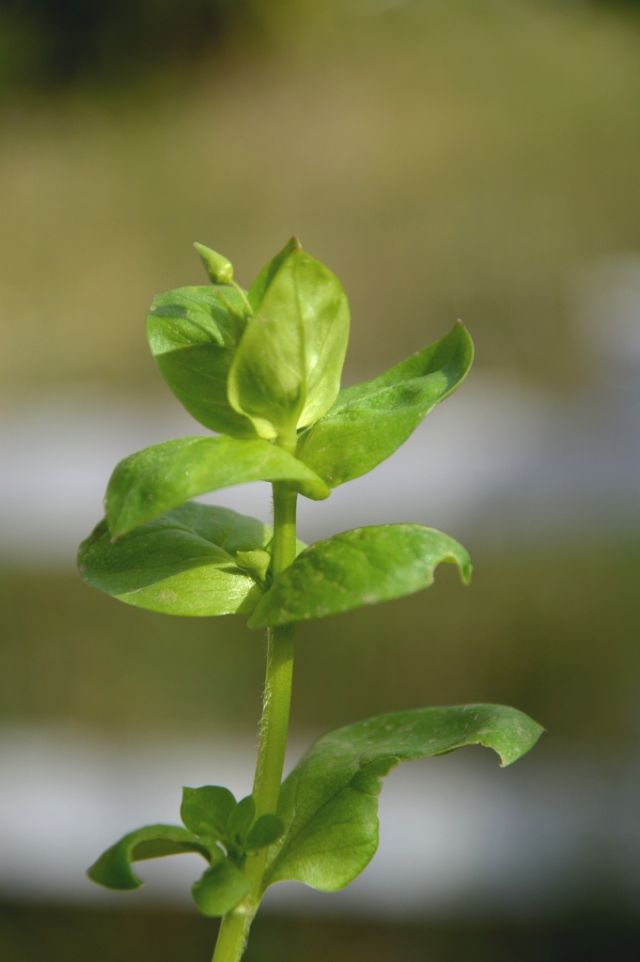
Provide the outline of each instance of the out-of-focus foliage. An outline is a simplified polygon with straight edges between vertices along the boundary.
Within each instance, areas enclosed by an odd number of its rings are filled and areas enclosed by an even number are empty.
[[[189,247],[196,237],[244,264],[239,283],[248,283],[269,251],[295,230],[306,245],[337,270],[350,296],[353,320],[351,353],[361,369],[354,372],[347,356],[347,381],[382,369],[439,335],[459,316],[474,330],[480,366],[502,367],[514,375],[561,388],[583,377],[589,362],[574,333],[571,283],[576,273],[600,256],[640,248],[640,132],[639,18],[604,5],[541,3],[537,0],[439,0],[385,5],[355,2],[316,6],[317,16],[296,17],[268,43],[244,41],[205,56],[188,80],[154,49],[163,69],[117,92],[77,85],[62,96],[24,97],[14,92],[3,104],[0,154],[3,230],[0,242],[0,286],[3,292],[0,369],[3,391],[50,391],[64,382],[104,381],[116,389],[142,382],[157,391],[157,378],[143,348],[143,319],[153,292],[203,278]]]
[[[257,0],[111,0],[104,2],[81,0],[5,0],[0,16],[2,71],[6,84],[44,92],[53,87],[63,88],[82,82],[120,87],[130,81],[159,74],[169,68],[193,69],[205,57],[242,34],[247,40],[257,40],[276,27],[291,5],[289,0],[269,5]]]

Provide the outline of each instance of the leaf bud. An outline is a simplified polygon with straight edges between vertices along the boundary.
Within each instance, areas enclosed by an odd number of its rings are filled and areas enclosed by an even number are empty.
[[[199,256],[212,283],[223,285],[228,285],[233,282],[234,274],[233,266],[227,258],[202,244],[195,241],[194,246]]]

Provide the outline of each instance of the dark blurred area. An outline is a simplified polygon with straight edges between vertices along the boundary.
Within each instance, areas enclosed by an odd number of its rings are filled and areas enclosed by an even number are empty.
[[[447,570],[425,594],[300,628],[293,728],[296,752],[323,730],[361,717],[418,705],[487,701],[515,704],[549,730],[533,754],[505,773],[470,753],[395,774],[384,789],[380,859],[341,897],[282,895],[257,922],[248,962],[325,959],[612,962],[639,958],[640,834],[640,658],[637,587],[640,570],[640,189],[640,4],[602,0],[366,0],[266,3],[259,0],[116,0],[110,4],[5,0],[0,9],[0,291],[1,548],[0,797],[0,957],[8,962],[116,958],[200,960],[212,949],[213,927],[187,911],[182,878],[154,874],[140,901],[115,900],[84,882],[82,870],[104,845],[142,819],[176,820],[179,784],[230,779],[248,789],[264,657],[262,641],[234,620],[168,619],[116,604],[78,582],[72,549],[97,519],[110,467],[137,447],[201,429],[176,411],[145,347],[144,314],[155,291],[205,281],[190,243],[199,239],[231,257],[244,284],[293,232],[341,277],[351,301],[354,324],[345,381],[368,377],[440,336],[462,316],[479,349],[475,374],[394,459],[320,507],[301,505],[301,536],[308,540],[354,524],[415,519],[448,530],[471,548],[475,583],[464,591]],[[218,501],[266,517],[269,499],[251,489]]]

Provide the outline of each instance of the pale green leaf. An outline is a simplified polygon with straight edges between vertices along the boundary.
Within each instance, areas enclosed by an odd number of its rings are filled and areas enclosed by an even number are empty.
[[[416,524],[394,524],[354,529],[313,544],[299,555],[291,565],[275,578],[269,590],[262,596],[248,622],[249,627],[256,628],[279,625],[336,614],[365,605],[376,604],[416,592],[433,584],[435,568],[442,562],[453,563],[458,567],[463,582],[468,583],[471,573],[471,563],[467,552],[458,542],[442,532]]]
[[[105,502],[107,520],[112,536],[117,537],[199,495],[229,486],[260,480],[293,482],[309,497],[319,499],[328,496],[329,489],[324,482],[299,460],[281,448],[261,439],[240,440],[224,437],[187,437],[154,445],[126,458],[117,465],[108,484]]]
[[[283,784],[278,812],[285,824],[285,833],[270,851],[264,887],[279,881],[296,880],[322,891],[330,892],[344,887],[364,869],[376,851],[378,843],[377,797],[381,778],[399,762],[426,758],[446,753],[465,746],[478,744],[493,749],[499,756],[503,766],[511,764],[533,747],[543,729],[526,715],[512,708],[494,705],[468,705],[453,707],[410,710],[379,716],[339,729],[320,738],[304,756]]]
[[[78,561],[82,578],[94,587],[128,604],[167,614],[194,616],[212,616],[251,610],[262,591],[249,572],[236,564],[235,553],[265,548],[271,537],[271,530],[259,521],[227,509],[190,502],[138,528],[116,541],[112,541],[105,521],[100,523],[89,538],[80,545]]]
[[[249,295],[255,305],[255,313],[247,326],[231,366],[228,385],[228,396],[233,409],[251,418],[258,433],[265,437],[291,436],[295,429],[313,423],[329,409],[337,396],[349,332],[349,312],[346,297],[339,281],[326,267],[296,246],[290,245],[261,274]]]
[[[230,407],[227,395],[227,377],[234,353],[246,327],[248,310],[240,292],[229,286],[194,286],[180,288],[157,295],[153,300],[147,319],[147,334],[150,347],[164,378],[173,392],[191,415],[211,430],[237,437],[256,437],[250,420]]]
[[[142,827],[129,833],[104,852],[90,868],[87,873],[92,880],[109,888],[126,890],[138,888],[143,881],[134,873],[131,866],[132,862],[182,853],[199,853],[208,861],[214,860],[220,856],[219,850],[209,847],[183,827],[159,824]]]
[[[462,324],[458,323],[448,335],[372,380],[342,390],[330,411],[299,438],[297,455],[334,487],[368,472],[394,452],[410,435],[428,413],[458,387],[467,375],[473,360],[473,346],[470,336]]]

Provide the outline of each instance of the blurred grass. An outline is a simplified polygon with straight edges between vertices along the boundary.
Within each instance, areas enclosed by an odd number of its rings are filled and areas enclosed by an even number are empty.
[[[469,0],[381,5],[362,1],[307,11],[261,44],[259,39],[227,48],[186,79],[167,66],[162,75],[111,93],[83,87],[48,98],[15,95],[1,109],[0,186],[4,229],[0,238],[0,285],[3,301],[0,335],[0,377],[4,399],[90,381],[162,391],[144,344],[143,317],[151,296],[158,290],[205,279],[189,245],[198,238],[230,255],[245,283],[292,231],[341,275],[352,301],[355,326],[350,355],[358,372],[381,367],[422,345],[462,315],[478,339],[480,366],[497,367],[556,391],[587,376],[589,364],[574,327],[570,294],[575,272],[601,255],[640,247],[640,124],[639,16],[616,8],[519,0]]]
[[[637,681],[640,660],[635,617],[640,545],[557,546],[522,557],[479,554],[472,590],[462,589],[453,571],[441,570],[435,587],[410,599],[300,626],[297,647],[297,682],[294,700],[294,729],[317,732],[368,715],[408,707],[482,700],[514,704],[538,718],[553,735],[554,744],[571,741],[595,748],[609,742],[631,746],[638,736]],[[81,584],[74,573],[5,572],[0,602],[4,623],[4,670],[0,677],[0,717],[3,723],[60,720],[76,722],[108,732],[136,728],[205,733],[232,730],[253,739],[258,712],[264,653],[263,634],[249,632],[238,619],[172,619],[118,604]]]

